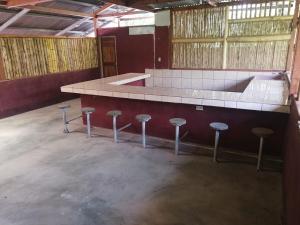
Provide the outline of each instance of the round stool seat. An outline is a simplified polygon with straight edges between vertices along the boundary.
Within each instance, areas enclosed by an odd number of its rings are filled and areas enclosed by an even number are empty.
[[[140,122],[148,122],[151,118],[151,116],[147,114],[138,114],[140,115],[136,115],[136,119]]]
[[[262,127],[255,127],[257,128],[253,128],[252,131],[253,134],[259,137],[267,137],[273,134],[275,132],[271,129]]]
[[[66,104],[61,104],[63,105],[59,105],[58,108],[61,109],[66,109],[72,107],[70,105]]]
[[[109,116],[113,116],[113,117],[122,115],[122,111],[117,110],[113,110],[106,113],[108,114],[105,115]]]
[[[174,126],[181,126],[186,124],[186,120],[182,118],[173,118],[168,121]]]
[[[89,107],[85,107],[80,110],[84,113],[91,113],[95,112],[95,108]]]
[[[214,129],[214,130],[221,131],[227,130],[229,127],[227,124],[218,122],[212,122],[214,123],[210,123],[210,127]]]

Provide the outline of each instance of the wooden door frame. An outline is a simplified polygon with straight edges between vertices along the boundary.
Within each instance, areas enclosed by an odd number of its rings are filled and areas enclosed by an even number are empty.
[[[117,74],[115,75],[119,75],[118,66],[118,59],[117,54],[116,39],[117,39],[116,36],[110,35],[108,36],[100,36],[101,40],[100,38],[101,44],[101,57],[102,77],[104,77],[103,68],[103,61],[102,46],[102,38],[112,38],[114,39],[115,47],[115,58],[116,68],[116,72]]]

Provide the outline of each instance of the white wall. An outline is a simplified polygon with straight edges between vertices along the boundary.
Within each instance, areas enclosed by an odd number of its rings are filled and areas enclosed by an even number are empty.
[[[162,11],[155,13],[155,26],[170,26],[170,10],[164,10],[166,11]]]

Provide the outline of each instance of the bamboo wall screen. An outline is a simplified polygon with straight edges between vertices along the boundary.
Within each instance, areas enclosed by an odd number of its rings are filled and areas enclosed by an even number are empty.
[[[63,38],[41,37],[0,37],[0,60],[1,58],[4,72],[4,79],[12,80],[15,79],[42,75],[61,72],[73,71],[98,67],[98,61],[96,39],[92,38]]]
[[[246,69],[269,70],[284,70],[286,65],[289,43],[292,31],[291,27],[292,19],[294,12],[294,1],[274,1],[274,2],[217,7],[213,8],[181,9],[172,11],[172,68],[179,68],[216,69]]]

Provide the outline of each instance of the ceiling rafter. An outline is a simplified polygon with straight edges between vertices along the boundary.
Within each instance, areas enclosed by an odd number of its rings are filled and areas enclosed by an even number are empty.
[[[37,18],[55,19],[70,20],[74,20],[79,19],[76,17],[72,17],[67,15],[61,14],[48,14],[40,13],[37,11],[34,12],[30,10],[26,15],[27,16],[33,16]],[[2,12],[9,13],[14,15],[15,14],[19,12],[17,10],[13,8],[13,9],[4,7],[0,5],[0,13]],[[91,22],[92,24],[92,21],[88,21],[86,22]],[[23,7],[22,9],[24,9]]]
[[[6,29],[9,26],[10,30],[12,30],[12,26],[10,26],[12,24],[27,13],[30,12],[29,15],[33,16],[52,17],[60,17],[68,19],[73,19],[74,22],[62,30],[57,31],[56,35],[63,35],[72,32],[72,30],[80,25],[85,22],[90,23],[94,23],[94,29],[98,27],[98,19],[108,17],[116,17],[120,18],[127,15],[144,13],[146,12],[136,11],[136,9],[129,9],[128,11],[118,12],[117,11],[113,13],[104,14],[104,12],[116,5],[110,2],[107,2],[100,6],[95,5],[87,3],[77,3],[76,1],[68,0],[60,0],[57,2],[73,3],[77,5],[82,5],[82,7],[90,7],[91,11],[89,13],[71,10],[59,8],[51,8],[51,6],[43,5],[19,5],[23,2],[35,4],[47,1],[49,2],[51,0],[38,0],[27,1],[19,0],[9,0],[5,1],[1,1],[0,8],[5,7],[9,11],[16,14],[2,25],[2,29]],[[19,4],[15,7],[8,7],[8,1],[13,1]],[[33,30],[47,30],[49,29],[31,28]],[[22,31],[22,26],[18,28]],[[23,31],[24,30],[29,28],[24,27]],[[93,28],[88,28],[89,31]],[[124,4],[130,3],[129,1]],[[20,9],[22,11],[16,11]],[[18,29],[15,26],[14,29]]]
[[[69,31],[70,31],[79,26],[83,23],[88,21],[89,20],[91,19],[89,18],[84,18],[82,19],[81,19],[70,25],[63,30],[59,31],[56,35],[55,33],[55,36],[59,36],[64,34],[68,32]]]
[[[133,11],[134,9],[132,10],[127,11],[129,12],[118,13],[114,13],[102,14],[101,16],[101,14],[96,17],[100,18],[115,17],[120,17],[128,15],[132,15],[145,14],[145,12],[143,11]]]
[[[80,11],[74,11],[62,9],[51,8],[47,7],[39,6],[26,6],[23,8],[31,9],[31,10],[45,13],[58,14],[71,16],[82,17],[93,17],[93,15],[88,13],[78,12]]]
[[[7,0],[6,2],[6,6],[9,7],[17,7],[29,5],[33,5],[46,2],[52,1],[54,0]]]
[[[154,11],[161,10],[163,9],[157,9],[152,6],[155,5],[165,3],[168,5],[167,3],[172,3],[180,1],[178,0],[105,0],[106,2],[110,2],[118,5],[122,5],[128,7],[149,11]],[[199,4],[195,2],[193,4],[193,1],[185,3],[184,9],[185,8],[191,8],[200,6],[202,7],[204,6],[213,7],[217,6],[234,5],[246,3],[251,4],[268,2],[273,1],[282,1],[280,0],[233,0],[226,2],[224,2],[216,0],[203,0],[201,1],[199,0]]]
[[[138,0],[140,1],[132,0],[109,0],[106,2],[110,2],[116,4],[125,6],[134,8],[148,11],[152,11],[154,9],[148,5],[150,4],[164,3],[171,2],[175,2],[179,0]]]
[[[71,4],[74,4],[86,7],[97,7],[99,6],[90,3],[78,1],[68,0],[59,0],[59,1]]]
[[[17,13],[9,19],[3,24],[0,27],[0,33],[8,27],[19,19],[31,10],[27,9],[24,9],[22,10],[21,11]]]
[[[10,31],[21,30],[26,32],[30,31],[34,32],[49,33],[54,33],[54,34],[60,31],[61,30],[50,29],[36,28],[20,27],[16,27],[12,26],[14,27],[8,27],[7,30]],[[67,33],[71,34],[82,35],[86,33],[86,31],[67,31]]]
[[[97,15],[105,11],[115,5],[116,4],[111,3],[107,3],[101,7],[94,12],[94,15]]]

